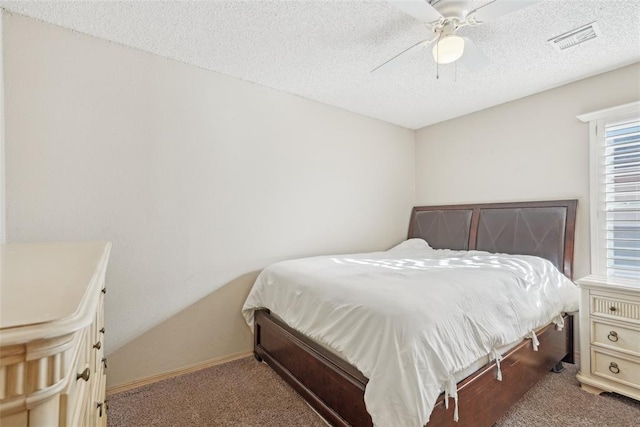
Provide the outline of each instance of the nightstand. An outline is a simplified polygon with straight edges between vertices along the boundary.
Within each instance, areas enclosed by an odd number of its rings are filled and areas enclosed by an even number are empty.
[[[575,282],[581,287],[580,312],[580,370],[577,376],[583,390],[596,394],[603,392],[615,392],[635,399],[640,400],[640,283],[630,280],[614,279],[598,276],[587,276]]]

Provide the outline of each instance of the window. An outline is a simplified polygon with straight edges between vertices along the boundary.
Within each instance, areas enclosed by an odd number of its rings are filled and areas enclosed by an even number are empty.
[[[591,164],[591,254],[592,274],[622,278],[640,279],[640,101],[619,107],[579,116],[581,120],[590,122]]]

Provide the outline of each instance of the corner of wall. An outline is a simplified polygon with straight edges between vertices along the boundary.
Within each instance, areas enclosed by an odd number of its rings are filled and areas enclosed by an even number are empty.
[[[109,389],[126,389],[173,376],[178,372],[189,371],[188,367],[209,366],[220,360],[229,361],[231,357],[240,355],[246,357],[252,353],[252,335],[241,313],[242,306],[259,272],[252,272],[240,276],[131,341],[107,355],[110,367],[107,383]]]

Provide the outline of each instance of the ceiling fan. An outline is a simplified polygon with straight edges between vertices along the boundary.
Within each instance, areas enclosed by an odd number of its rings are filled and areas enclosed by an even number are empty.
[[[483,24],[491,20],[539,2],[541,0],[490,0],[486,3],[470,11],[467,8],[467,1],[461,0],[387,0],[401,11],[419,20],[432,30],[433,36],[429,39],[423,40],[409,47],[372,70],[374,72],[399,57],[419,47],[427,46],[435,42],[432,52],[436,64],[448,64],[459,60],[465,67],[471,71],[481,70],[489,64],[489,60],[476,46],[470,38],[457,36],[456,31],[460,28],[467,26],[475,26]]]

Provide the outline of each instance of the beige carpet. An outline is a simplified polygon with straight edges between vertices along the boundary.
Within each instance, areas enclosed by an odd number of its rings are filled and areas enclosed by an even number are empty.
[[[324,423],[285,382],[278,377],[268,366],[259,363],[252,358],[243,359],[121,393],[109,397],[108,427],[143,426],[316,426],[325,427]],[[567,370],[561,374],[549,374],[531,390],[496,425],[500,427],[556,427],[580,426],[607,427],[625,427],[640,426],[640,402],[617,395],[605,394],[598,396],[591,395],[579,389],[575,376],[577,368],[573,365],[567,365]]]

